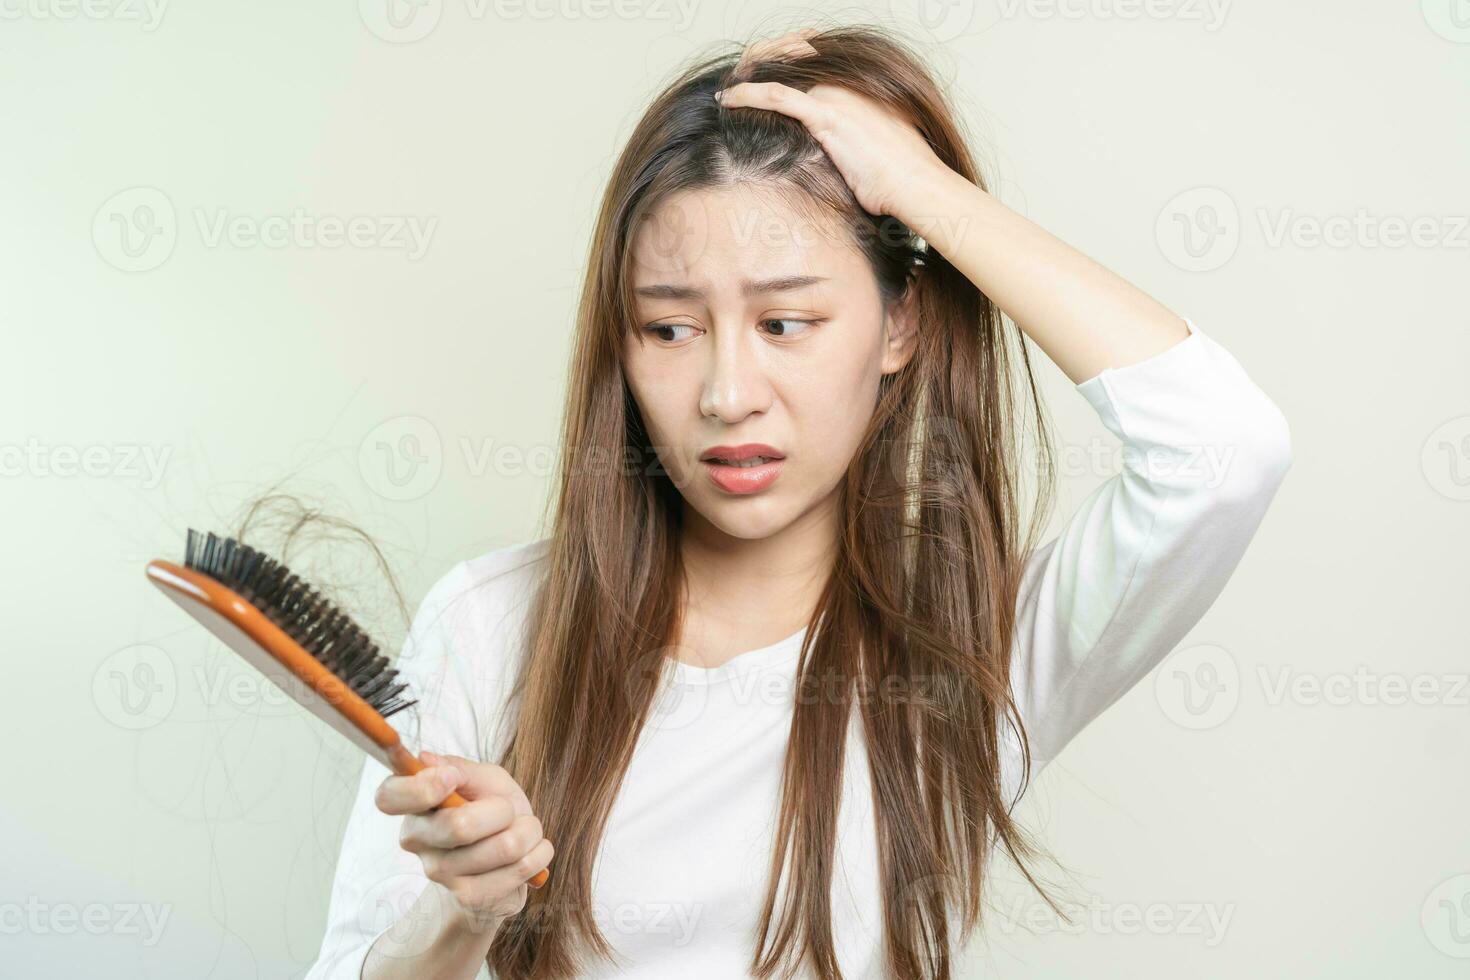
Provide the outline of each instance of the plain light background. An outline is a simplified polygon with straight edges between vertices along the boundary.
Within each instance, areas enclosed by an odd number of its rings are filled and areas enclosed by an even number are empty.
[[[564,391],[568,339],[593,216],[613,157],[651,96],[680,62],[714,45],[830,20],[757,2],[563,0],[196,4],[10,0],[0,5],[0,364],[0,513],[7,692],[0,722],[9,749],[0,800],[0,972],[7,977],[299,977],[315,956],[357,760],[342,741],[263,686],[143,579],[147,559],[178,556],[186,526],[223,529],[246,497],[278,482],[377,534],[413,602],[455,561],[540,535]],[[1201,0],[958,0],[920,10],[907,3],[824,9],[908,30],[952,89],[992,185],[1006,202],[1194,320],[1235,355],[1289,419],[1296,462],[1228,588],[1169,660],[1077,739],[1030,792],[1023,817],[1068,868],[1078,924],[1064,928],[1031,893],[1000,880],[990,925],[962,972],[967,977],[1463,977],[1470,968],[1470,698],[1464,604],[1470,507],[1469,194],[1470,8],[1461,0],[1399,4]],[[1116,468],[1115,444],[1061,373],[1037,353],[1064,471],[1055,522]]]

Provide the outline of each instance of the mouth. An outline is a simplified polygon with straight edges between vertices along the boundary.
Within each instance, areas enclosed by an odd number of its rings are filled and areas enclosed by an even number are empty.
[[[723,457],[708,456],[703,458],[707,462],[739,468],[753,468],[782,457],[755,456],[742,459],[734,459]]]
[[[757,465],[784,458],[784,453],[766,444],[751,443],[736,446],[722,445],[712,447],[701,453],[700,460],[735,466]]]
[[[737,494],[753,493],[768,488],[780,473],[785,455],[765,444],[747,444],[740,446],[716,446],[704,452],[700,458],[715,485],[728,493]]]

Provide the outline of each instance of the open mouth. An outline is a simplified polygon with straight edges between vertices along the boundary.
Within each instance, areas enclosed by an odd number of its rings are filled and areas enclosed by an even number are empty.
[[[784,456],[772,446],[760,443],[749,443],[735,446],[723,445],[710,447],[700,457],[710,478],[716,486],[730,494],[747,494],[759,492],[771,486],[779,475],[784,465]]]
[[[722,457],[710,457],[707,461],[723,465],[744,468],[749,468],[765,464],[781,457],[754,456],[745,459],[735,460]]]

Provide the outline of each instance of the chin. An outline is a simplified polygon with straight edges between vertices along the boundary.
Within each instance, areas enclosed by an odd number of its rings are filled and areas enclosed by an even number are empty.
[[[686,504],[695,509],[706,522],[730,537],[745,540],[760,540],[774,535],[789,525],[793,518],[788,507],[782,506],[767,493],[746,497],[722,496],[717,499],[705,499],[696,503],[686,499]]]

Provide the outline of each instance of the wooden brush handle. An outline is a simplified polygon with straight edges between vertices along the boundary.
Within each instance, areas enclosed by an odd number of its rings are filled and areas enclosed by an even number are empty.
[[[396,774],[406,776],[414,775],[428,767],[416,756],[399,745],[389,755],[391,767]],[[541,888],[549,878],[549,869],[543,868],[525,882],[533,888]],[[451,792],[449,796],[441,802],[440,807],[456,807],[464,805],[467,801],[456,792]]]

